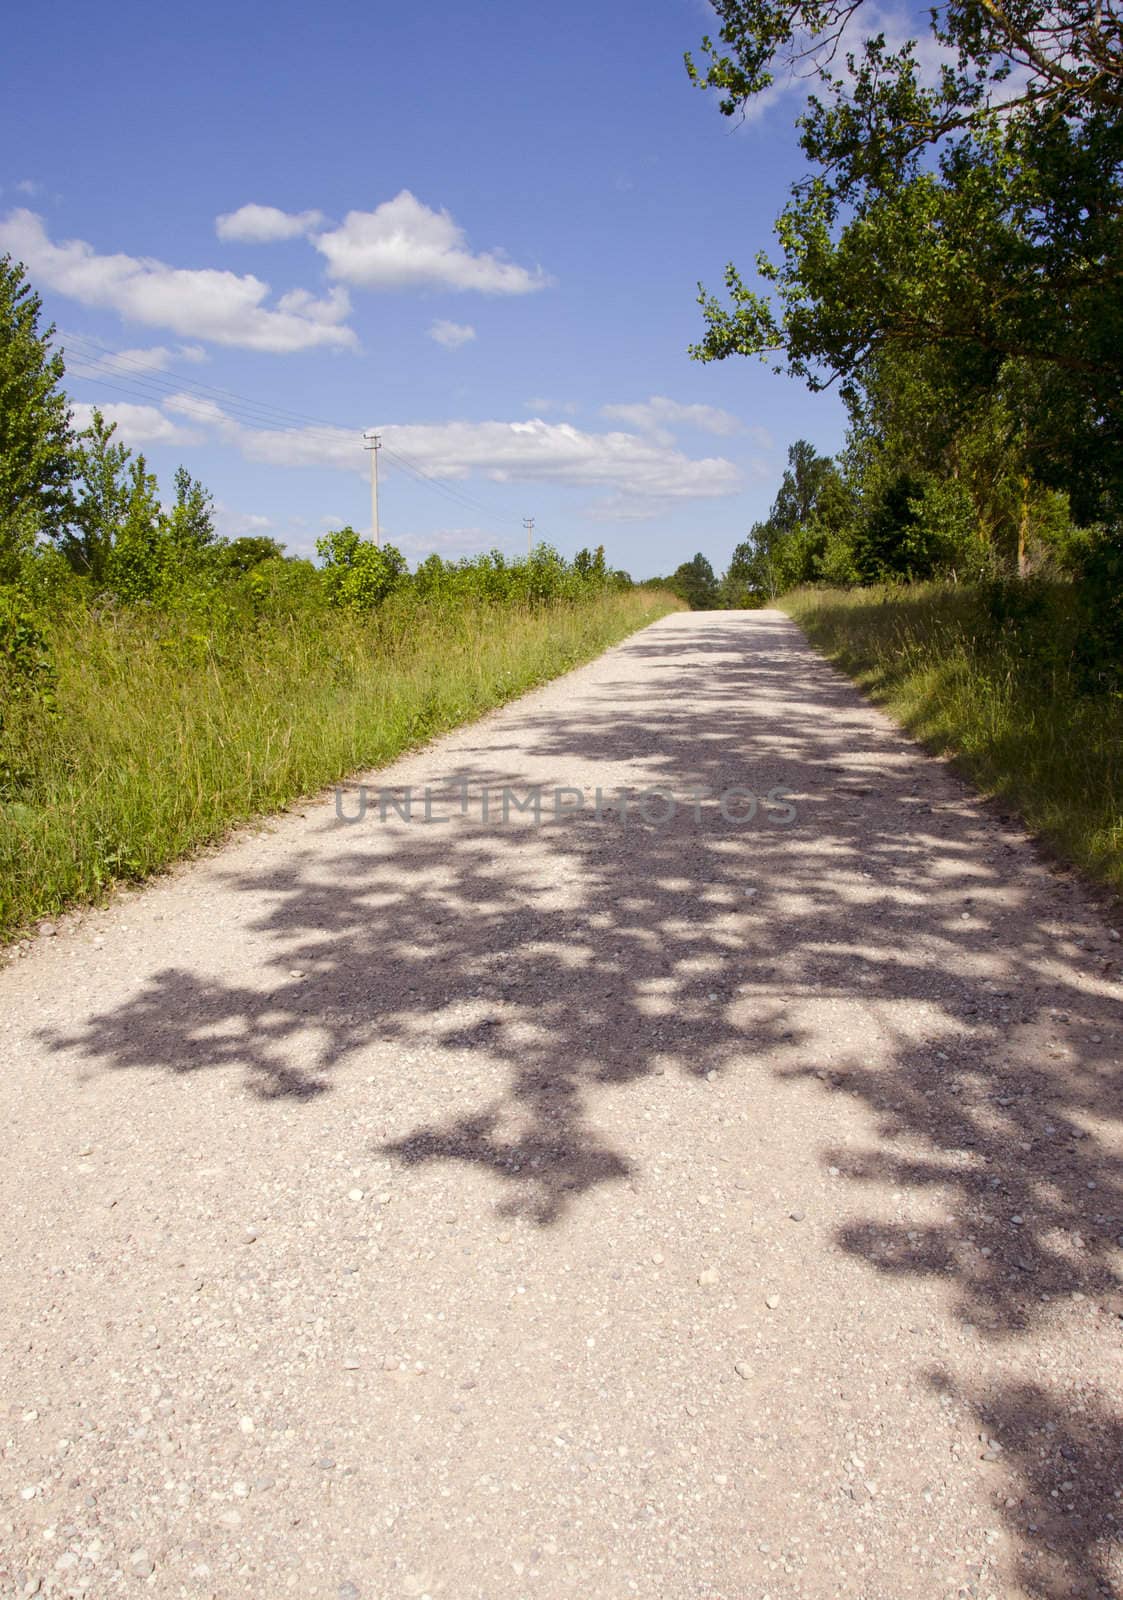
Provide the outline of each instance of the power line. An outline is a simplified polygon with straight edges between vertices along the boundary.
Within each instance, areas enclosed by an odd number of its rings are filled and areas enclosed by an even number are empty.
[[[485,516],[491,516],[490,511],[472,497],[444,480],[435,477],[396,449],[384,444],[387,455],[401,466],[420,480],[425,482],[462,507],[478,512]]]
[[[346,425],[249,398],[219,386],[208,384],[174,368],[154,370],[120,352],[116,352],[88,335],[69,334],[61,342],[64,349],[76,344],[78,360],[101,370],[74,369],[74,376],[142,402],[161,402],[175,396],[188,416],[194,415],[201,421],[213,420],[214,396],[224,402],[223,414],[236,422],[284,433],[317,434],[339,442],[341,435],[353,435],[354,430]],[[491,511],[471,495],[429,472],[405,452],[385,444],[386,456],[419,481],[424,483],[458,507],[490,518]],[[198,402],[193,413],[190,401]],[[106,361],[114,363],[106,372]]]
[[[216,396],[231,403],[240,410],[259,412],[262,418],[291,425],[300,424],[331,431],[353,432],[349,426],[253,399],[205,382],[171,367],[158,370],[146,367],[84,335],[72,335],[62,343],[65,352],[68,343],[79,345],[78,359],[97,366],[107,358],[117,364],[110,374],[145,386],[172,393],[185,389],[203,396]],[[80,375],[96,381],[96,373]]]
[[[287,432],[300,432],[327,435],[337,442],[341,434],[350,435],[354,431],[345,425],[249,399],[234,392],[202,382],[172,368],[156,373],[82,335],[71,335],[70,343],[79,345],[78,360],[103,366],[101,371],[75,370],[75,376],[139,400],[193,399],[210,407],[212,394],[227,402],[226,412],[233,420]],[[401,450],[386,446],[387,456],[419,480],[424,481],[458,506],[488,516],[491,512],[474,497],[438,478]],[[106,358],[117,364],[106,374],[103,364]],[[196,414],[205,421],[210,413],[201,409]]]

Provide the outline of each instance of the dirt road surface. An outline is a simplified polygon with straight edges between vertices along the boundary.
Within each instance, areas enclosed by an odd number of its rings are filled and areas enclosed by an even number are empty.
[[[328,1600],[791,1600],[1098,1596],[1122,1593],[1120,950],[1111,915],[816,657],[786,617],[765,612],[672,615],[570,675],[366,781],[435,789],[430,823],[394,813],[339,821],[330,794],[82,918],[64,919],[0,972],[0,1085],[5,1123],[0,1594]],[[619,812],[616,790],[670,789],[679,803],[666,824]],[[786,793],[731,822],[690,788]],[[542,784],[544,817],[500,808],[501,787]],[[554,789],[585,790],[585,810],[553,821]]]

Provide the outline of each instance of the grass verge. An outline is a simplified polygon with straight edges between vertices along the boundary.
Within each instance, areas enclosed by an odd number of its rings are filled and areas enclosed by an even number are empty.
[[[535,607],[388,603],[368,618],[333,611],[210,636],[193,635],[187,624],[133,609],[103,614],[80,609],[53,622],[49,642],[57,676],[57,712],[33,718],[20,730],[18,798],[0,805],[0,940],[37,918],[98,897],[115,881],[139,880],[240,822],[274,811],[355,771],[371,768],[572,668],[679,605],[672,596],[635,589]]]
[[[1006,802],[1061,855],[1119,893],[1123,893],[1123,699],[1118,692],[1090,692],[1079,668],[1078,650],[1069,647],[1070,617],[1063,587],[1040,596],[1015,627],[996,620],[985,591],[935,584],[842,591],[807,589],[790,592],[779,602],[815,646],[930,749],[950,756],[979,789]]]

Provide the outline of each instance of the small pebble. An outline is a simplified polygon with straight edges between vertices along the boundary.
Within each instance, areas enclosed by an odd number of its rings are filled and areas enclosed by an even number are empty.
[[[780,1298],[778,1294],[771,1294],[766,1298],[765,1303],[766,1307],[771,1310],[775,1310],[780,1305]]]
[[[698,1275],[698,1283],[704,1287],[709,1287],[717,1284],[719,1280],[719,1275],[715,1268],[706,1268]]]

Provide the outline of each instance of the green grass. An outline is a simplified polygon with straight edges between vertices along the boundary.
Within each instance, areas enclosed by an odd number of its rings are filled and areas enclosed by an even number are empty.
[[[1069,597],[1060,585],[1014,628],[997,626],[980,591],[935,584],[842,591],[806,589],[787,594],[779,603],[805,631],[813,644],[932,750],[949,755],[982,792],[999,797],[1055,850],[1101,883],[1123,892],[1123,696],[1106,692],[1089,693],[1078,668]]]
[[[367,619],[334,610],[229,629],[221,636],[195,635],[188,624],[130,608],[100,615],[83,606],[52,624],[49,642],[57,673],[57,715],[35,715],[21,725],[16,753],[21,777],[16,798],[0,804],[0,938],[8,938],[32,920],[101,896],[114,881],[143,878],[247,819],[276,810],[353,772],[384,764],[400,753],[585,661],[678,605],[669,595],[635,589],[538,607],[387,605]]]

